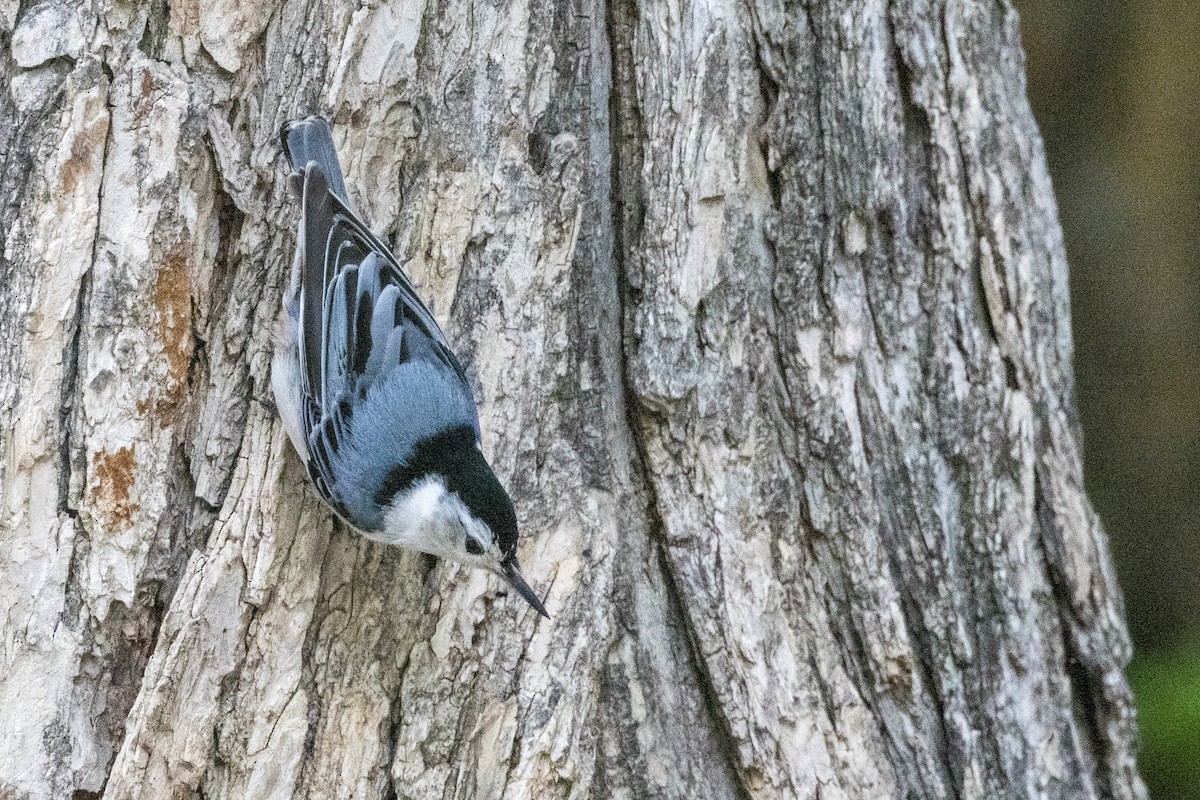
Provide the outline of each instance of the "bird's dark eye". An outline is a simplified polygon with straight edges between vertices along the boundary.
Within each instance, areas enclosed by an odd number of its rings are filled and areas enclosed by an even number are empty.
[[[473,555],[481,555],[484,551],[483,545],[473,537],[469,536],[466,539],[465,545],[467,552]]]

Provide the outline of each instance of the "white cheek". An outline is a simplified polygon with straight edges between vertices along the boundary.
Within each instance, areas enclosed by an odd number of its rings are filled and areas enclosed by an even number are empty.
[[[425,522],[437,515],[439,505],[445,495],[445,489],[439,481],[433,480],[428,480],[419,484],[416,489],[407,495],[403,504],[403,509],[409,517],[417,521]]]
[[[449,507],[444,486],[438,480],[427,480],[419,484],[396,501],[386,512],[382,530],[370,534],[370,538],[444,558],[458,558],[460,549],[456,542],[462,536],[454,511]]]

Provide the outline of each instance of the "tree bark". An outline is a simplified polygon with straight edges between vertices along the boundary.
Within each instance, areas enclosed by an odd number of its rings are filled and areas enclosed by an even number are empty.
[[[1063,246],[1038,134],[1026,102],[1016,14],[1006,1],[568,3],[382,0],[357,6],[308,0],[156,0],[144,3],[0,0],[0,150],[0,620],[0,797],[10,798],[1141,798],[1131,697],[1123,673],[1130,649],[1103,531],[1083,492]],[[477,387],[486,452],[517,501],[528,581],[548,593],[546,622],[486,575],[368,542],[334,523],[309,486],[268,404],[272,327],[290,261],[296,206],[287,195],[276,134],[283,121],[313,111],[332,118],[354,200],[391,242],[450,334]]]

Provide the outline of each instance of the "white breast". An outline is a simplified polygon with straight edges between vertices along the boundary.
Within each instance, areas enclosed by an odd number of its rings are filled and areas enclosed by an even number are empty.
[[[299,354],[295,334],[295,322],[285,314],[281,314],[272,364],[271,382],[277,409],[284,428],[295,449],[304,462],[308,463],[308,452],[306,439],[301,431],[301,380]]]

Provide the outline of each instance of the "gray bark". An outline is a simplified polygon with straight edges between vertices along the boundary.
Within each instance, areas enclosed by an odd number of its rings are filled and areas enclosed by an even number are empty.
[[[1140,798],[1123,615],[1102,529],[1083,492],[1063,248],[1041,147],[1026,101],[1015,11],[1003,1],[561,3],[383,0],[354,7],[311,0],[5,1],[0,3],[0,513],[0,797],[25,798],[587,798]],[[289,264],[294,215],[274,134],[284,120],[311,111],[332,118],[354,199],[405,261],[477,382],[485,449],[517,500],[529,583],[549,591],[544,622],[488,576],[365,541],[330,521],[266,402],[272,324]]]

